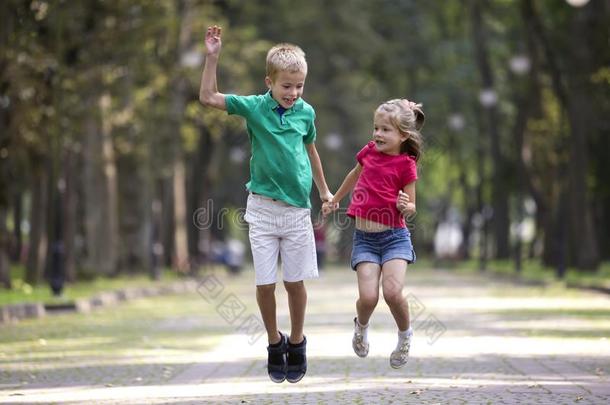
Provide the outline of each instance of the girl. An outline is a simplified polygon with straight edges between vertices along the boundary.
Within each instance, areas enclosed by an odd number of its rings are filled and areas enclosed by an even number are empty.
[[[369,320],[378,301],[380,279],[384,298],[389,307],[398,327],[398,342],[390,357],[390,363],[393,368],[400,368],[406,364],[413,332],[410,326],[408,304],[402,293],[407,264],[415,262],[416,258],[404,217],[415,214],[415,183],[417,179],[416,163],[420,156],[422,144],[420,131],[425,118],[420,105],[404,99],[393,99],[382,104],[375,110],[373,139],[356,156],[358,163],[348,174],[332,200],[324,204],[323,211],[325,215],[338,208],[340,200],[355,186],[347,214],[355,220],[351,266],[357,273],[359,296],[356,304],[357,316],[354,321],[353,349],[358,356],[366,357],[369,350],[367,335]]]

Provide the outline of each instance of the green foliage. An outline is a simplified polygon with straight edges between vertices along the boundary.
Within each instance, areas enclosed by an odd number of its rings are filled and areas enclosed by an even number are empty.
[[[111,133],[121,183],[137,173],[145,199],[160,198],[156,183],[171,180],[175,159],[184,159],[190,174],[188,192],[197,206],[199,198],[213,198],[219,207],[245,205],[243,185],[247,180],[249,147],[243,120],[199,105],[198,94],[206,26],[217,24],[223,26],[223,46],[218,73],[218,88],[224,93],[263,94],[266,50],[276,42],[293,42],[304,48],[310,66],[303,97],[317,109],[318,147],[330,187],[335,191],[354,163],[354,155],[371,136],[373,110],[384,100],[400,97],[422,102],[428,120],[423,130],[425,145],[418,187],[418,215],[420,244],[429,246],[444,207],[457,206],[463,213],[478,205],[475,194],[480,189],[484,205],[492,201],[490,148],[484,114],[478,99],[481,87],[474,46],[469,2],[449,0],[440,5],[429,1],[351,0],[347,2],[271,0],[265,3],[237,0],[219,2],[199,1],[96,0],[73,2],[57,0],[28,2],[8,0],[1,5],[0,105],[9,100],[0,136],[0,206],[12,208],[10,197],[18,189],[30,196],[32,175],[43,172],[60,173],[67,150],[77,155],[79,175],[86,168],[82,151],[88,122]],[[513,127],[520,110],[519,97],[534,97],[525,127],[523,155],[532,185],[541,191],[550,214],[556,211],[565,177],[559,174],[570,158],[570,121],[556,91],[548,56],[522,17],[523,1],[480,1],[497,96],[500,145],[509,169],[502,180],[510,195],[520,194]],[[568,93],[586,87],[592,102],[585,121],[592,122],[587,146],[590,153],[586,176],[601,245],[610,240],[606,230],[610,228],[610,188],[604,179],[609,176],[607,115],[610,110],[606,7],[590,1],[593,12],[573,9],[561,1],[534,2]],[[529,55],[535,75],[517,77],[509,68],[510,59],[516,55]],[[463,118],[464,128],[451,128],[447,120],[458,113]],[[325,143],[331,133],[343,141],[338,150]]]
[[[50,287],[45,283],[35,286],[33,286],[24,281],[24,269],[21,267],[15,267],[12,272],[13,286],[11,290],[3,291],[0,295],[0,306],[19,303],[30,302],[40,302],[52,304],[56,304],[82,298],[88,298],[96,294],[101,292],[133,287],[158,286],[178,280],[177,273],[170,271],[166,271],[162,280],[158,281],[152,281],[149,277],[142,275],[128,277],[126,276],[109,279],[98,278],[93,280],[76,282],[67,284],[63,294],[59,297],[53,296]]]
[[[551,285],[558,283],[564,286],[578,288],[599,288],[610,289],[610,262],[604,262],[600,267],[599,271],[594,274],[590,274],[584,273],[575,268],[568,268],[564,280],[557,280],[555,270],[556,269],[546,266],[538,260],[526,260],[522,262],[522,270],[517,276],[515,273],[515,265],[513,261],[509,260],[495,260],[488,263],[487,272],[493,275],[505,276],[512,278],[517,278],[524,282],[545,283]],[[478,264],[476,260],[469,260],[455,263],[455,268],[459,271],[469,273],[474,273],[478,272]]]

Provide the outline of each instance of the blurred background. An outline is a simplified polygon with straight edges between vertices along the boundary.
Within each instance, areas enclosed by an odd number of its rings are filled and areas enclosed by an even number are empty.
[[[402,97],[422,103],[428,121],[424,127],[425,153],[419,164],[416,217],[408,220],[419,259],[437,266],[463,265],[482,270],[496,266],[518,273],[530,267],[551,276],[610,274],[610,55],[609,44],[610,0],[351,0],[347,1],[143,0],[3,0],[0,4],[0,290],[50,285],[58,295],[66,283],[140,273],[157,280],[164,272],[194,274],[220,264],[237,273],[249,259],[247,228],[243,222],[250,150],[243,120],[199,105],[198,98],[206,26],[216,24],[223,27],[223,44],[218,75],[219,91],[246,95],[264,93],[265,52],[276,42],[295,42],[306,52],[309,68],[304,97],[317,110],[317,145],[331,191],[335,191],[355,161],[355,153],[371,138],[373,111],[383,100]],[[353,227],[342,211],[319,224],[320,201],[314,186],[312,214],[321,258],[347,268]]]

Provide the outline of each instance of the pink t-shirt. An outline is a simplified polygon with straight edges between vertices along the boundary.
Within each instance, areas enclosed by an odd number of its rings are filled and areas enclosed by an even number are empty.
[[[378,151],[372,140],[355,156],[362,167],[362,171],[355,187],[347,213],[351,217],[359,217],[396,228],[405,227],[405,220],[396,207],[398,192],[411,182],[417,180],[417,169],[415,160],[410,156],[403,154],[393,156]]]

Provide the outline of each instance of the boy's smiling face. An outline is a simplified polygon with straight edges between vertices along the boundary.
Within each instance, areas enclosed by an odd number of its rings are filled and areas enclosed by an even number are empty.
[[[273,81],[268,75],[265,79],[265,82],[272,94],[272,96],[283,108],[287,109],[291,108],[302,95],[306,76],[306,73],[302,72],[297,72],[279,71]]]

